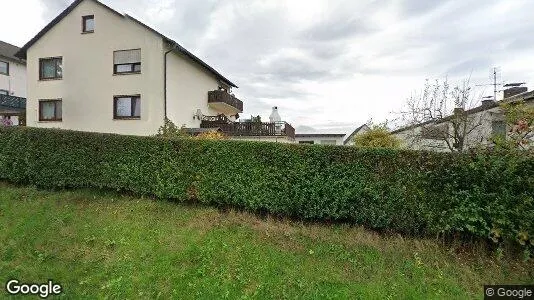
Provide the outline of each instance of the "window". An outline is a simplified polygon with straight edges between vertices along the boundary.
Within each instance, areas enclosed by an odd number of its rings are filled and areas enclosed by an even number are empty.
[[[425,139],[431,139],[438,140],[447,138],[449,129],[448,124],[444,123],[446,124],[438,125],[431,125],[424,127],[421,128],[421,137]]]
[[[140,98],[139,94],[134,96],[114,96],[114,119],[140,119]]]
[[[39,121],[61,121],[62,119],[62,100],[60,99],[57,99],[53,100],[40,100],[39,103]]]
[[[492,135],[495,137],[506,137],[506,125],[505,121],[493,121],[492,124]]]
[[[114,74],[122,74],[141,73],[141,49],[135,49],[133,50],[123,50],[114,52]]]
[[[299,144],[314,144],[314,141],[299,141]]]
[[[9,95],[9,92],[6,90],[0,89],[0,95]]]
[[[62,77],[62,59],[61,57],[58,57],[54,58],[44,58],[39,60],[39,68],[40,72],[39,76],[40,80],[55,79],[61,79]]]
[[[7,75],[9,75],[9,64],[8,62],[0,61],[0,74]]]
[[[82,17],[82,33],[90,33],[94,32],[95,23],[94,16],[95,15],[88,15]]]

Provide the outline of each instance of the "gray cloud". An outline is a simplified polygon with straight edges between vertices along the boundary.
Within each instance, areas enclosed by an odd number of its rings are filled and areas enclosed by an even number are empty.
[[[269,115],[271,106],[277,104],[283,108],[287,118],[312,120],[313,124],[304,124],[318,129],[333,126],[337,128],[351,128],[366,121],[369,115],[361,116],[358,112],[326,116],[322,108],[328,106],[352,107],[353,102],[375,97],[377,87],[360,85],[358,80],[379,80],[391,86],[407,77],[425,78],[440,75],[465,77],[472,73],[483,78],[493,64],[504,66],[518,55],[528,60],[528,51],[534,44],[534,21],[529,13],[534,7],[534,3],[527,0],[464,0],[460,1],[400,0],[358,1],[326,0],[323,10],[310,21],[299,23],[293,20],[285,1],[195,0],[106,0],[102,1],[121,12],[130,11],[178,41],[240,86],[236,92],[245,102],[245,115]],[[45,7],[44,20],[50,20],[73,0],[41,0]],[[351,80],[358,89],[358,99],[351,98],[353,91],[346,91],[347,97],[333,97],[329,94],[339,92],[338,83]],[[405,99],[416,86],[399,86],[389,94],[380,93],[394,99]],[[517,80],[529,80],[521,77],[523,73],[534,81],[534,74],[511,64],[509,73]],[[386,99],[380,109],[390,111],[392,100]],[[308,3],[303,1],[301,10],[306,11]],[[362,76],[352,80],[355,73]]]

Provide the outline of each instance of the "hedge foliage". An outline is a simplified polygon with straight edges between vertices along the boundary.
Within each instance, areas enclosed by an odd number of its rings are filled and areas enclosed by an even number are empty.
[[[196,201],[210,205],[238,207],[253,211],[313,220],[344,221],[369,227],[416,235],[452,234],[480,238],[490,238],[496,241],[516,241],[531,248],[534,243],[534,158],[531,154],[493,153],[451,154],[380,149],[358,149],[353,147],[296,145],[259,142],[218,141],[126,136],[47,129],[25,128],[2,128],[0,132],[0,179],[45,187],[88,187],[107,188],[185,201]]]

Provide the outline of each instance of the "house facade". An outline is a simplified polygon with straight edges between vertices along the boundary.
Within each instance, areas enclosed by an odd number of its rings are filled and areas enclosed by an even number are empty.
[[[343,145],[345,134],[325,133],[297,133],[295,138],[297,143],[302,144],[310,144],[331,145]]]
[[[0,41],[0,123],[7,126],[18,125],[24,122],[25,111],[26,83],[26,62],[14,55],[21,49],[6,42]]]
[[[454,140],[454,124],[460,124],[465,127],[464,131],[464,149],[480,146],[491,146],[493,137],[498,136],[507,137],[510,128],[507,126],[504,113],[500,106],[501,103],[509,102],[524,101],[527,105],[534,106],[534,91],[528,91],[517,94],[509,93],[505,93],[505,97],[502,101],[484,100],[480,106],[468,110],[456,109],[453,115],[445,117],[437,122],[426,122],[405,127],[392,131],[392,134],[400,139],[403,147],[415,150],[425,150],[443,152],[447,152],[451,151],[451,147],[455,149]],[[458,120],[455,114],[461,114],[461,121],[453,121]]]
[[[76,0],[31,40],[17,53],[18,57],[27,61],[27,126],[136,135],[154,135],[167,117],[178,126],[199,129],[206,116],[223,116],[230,121],[235,121],[244,104],[230,92],[236,85],[174,41],[164,36],[133,17],[121,14],[96,0]]]

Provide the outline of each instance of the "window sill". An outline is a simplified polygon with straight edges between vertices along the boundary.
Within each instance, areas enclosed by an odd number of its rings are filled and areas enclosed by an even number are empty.
[[[139,117],[124,117],[122,118],[113,118],[114,121],[132,120],[141,120],[141,118]]]
[[[39,120],[38,123],[58,123],[62,122],[62,119],[58,119],[60,120]]]
[[[40,81],[52,81],[61,80],[64,78],[60,77],[62,78],[42,78],[38,80]]]
[[[10,76],[9,75],[9,73],[0,73],[0,75]]]
[[[85,32],[81,32],[81,34],[90,34],[95,32],[93,31],[83,31]]]
[[[134,75],[141,74],[141,72],[125,72],[123,73],[113,73],[113,76],[131,75]]]

